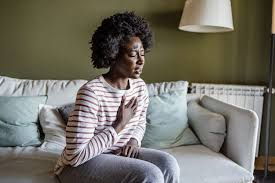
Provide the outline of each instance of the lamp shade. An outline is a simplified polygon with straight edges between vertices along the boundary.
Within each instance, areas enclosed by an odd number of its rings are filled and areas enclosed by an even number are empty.
[[[234,30],[233,25],[232,15],[231,8],[231,4],[230,0],[186,0],[185,5],[179,25],[179,29],[182,30],[192,32],[205,33],[226,32]]]

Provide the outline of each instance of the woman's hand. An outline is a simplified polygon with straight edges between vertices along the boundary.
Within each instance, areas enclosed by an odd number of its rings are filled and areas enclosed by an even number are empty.
[[[120,155],[123,156],[132,158],[136,158],[138,157],[139,149],[137,140],[133,138],[132,138],[128,141],[127,145],[122,148],[121,151]]]
[[[136,139],[131,138],[128,142],[123,148],[113,151],[114,154],[118,156],[123,156],[133,158],[137,158],[139,153],[139,148],[138,143]]]
[[[129,121],[135,114],[138,105],[137,103],[137,99],[138,98],[134,97],[125,105],[125,96],[123,96],[121,102],[121,104],[119,108],[117,113],[117,117],[116,121],[112,125],[118,134],[124,128]]]

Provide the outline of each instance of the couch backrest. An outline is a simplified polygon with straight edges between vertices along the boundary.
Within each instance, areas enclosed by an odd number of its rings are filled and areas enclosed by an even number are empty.
[[[0,76],[0,96],[28,96],[47,95],[48,97],[47,104],[52,105],[58,105],[56,106],[72,103],[74,102],[78,90],[81,86],[87,82],[87,80],[37,80],[19,79],[2,76]],[[146,84],[150,94],[150,96],[168,92],[169,91],[186,90],[188,83],[187,81],[176,81],[172,82],[166,82]],[[199,96],[195,94],[187,94],[187,101],[199,99]]]
[[[17,79],[8,77],[0,76],[0,95],[3,96],[30,96],[47,95],[48,97],[47,104],[52,105],[58,105],[56,106],[72,103],[75,101],[75,98],[78,90],[81,86],[87,82],[87,80],[37,80]]]

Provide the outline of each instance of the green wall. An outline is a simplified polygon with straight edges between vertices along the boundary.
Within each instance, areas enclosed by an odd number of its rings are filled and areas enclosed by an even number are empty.
[[[51,0],[27,0],[23,1],[17,0],[0,0],[0,75],[20,78],[41,79],[74,79],[79,78],[90,79],[105,71],[92,68],[90,61],[89,41],[93,32],[104,17],[109,16],[116,12],[131,10],[144,17],[150,22],[155,35],[155,45],[151,52],[146,56],[146,66],[144,70],[143,77],[146,82],[154,82],[178,80],[187,80],[191,82],[202,82],[244,84],[251,84],[262,85],[266,83],[267,77],[270,44],[271,10],[271,0],[260,1],[256,0],[231,0],[233,12],[235,31],[228,33],[206,34],[188,33],[177,29],[180,19],[185,0],[141,0],[137,1],[125,0],[84,0],[80,1],[70,0],[61,0],[57,1]],[[271,144],[275,143],[275,133],[271,129],[272,137]],[[275,156],[275,145],[270,148],[272,153]],[[272,126],[275,130],[275,119]],[[261,144],[261,152],[264,150]]]

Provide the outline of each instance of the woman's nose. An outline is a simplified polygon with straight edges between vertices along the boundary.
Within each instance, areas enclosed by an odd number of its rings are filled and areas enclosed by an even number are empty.
[[[138,54],[138,59],[137,64],[142,65],[143,65],[145,60],[143,55],[142,57],[141,54]]]

